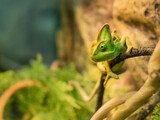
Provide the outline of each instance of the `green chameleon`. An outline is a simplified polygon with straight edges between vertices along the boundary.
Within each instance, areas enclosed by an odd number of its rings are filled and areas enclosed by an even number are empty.
[[[98,35],[98,37],[96,41],[92,43],[91,50],[91,59],[96,62],[102,62],[104,64],[107,74],[107,76],[104,83],[105,86],[107,82],[110,77],[117,79],[119,78],[117,74],[116,74],[111,71],[116,71],[116,68],[117,67],[114,67],[115,70],[111,69],[108,62],[111,60],[112,60],[118,56],[119,55],[125,52],[130,52],[132,48],[133,48],[131,43],[128,38],[129,37],[124,37],[120,38],[115,29],[112,33],[111,35],[110,29],[108,24],[105,24],[100,31]],[[118,67],[121,67],[123,63],[124,62],[120,62],[121,65],[115,65]],[[120,68],[117,68],[118,69]]]

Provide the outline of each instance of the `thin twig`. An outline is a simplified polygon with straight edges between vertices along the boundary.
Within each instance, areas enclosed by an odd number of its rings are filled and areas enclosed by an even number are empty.
[[[114,59],[109,62],[110,66],[111,67],[112,67],[116,64],[120,62],[125,60],[125,59],[134,57],[143,56],[149,56],[153,53],[154,49],[153,47],[142,47],[144,48],[140,48],[136,49],[138,48],[133,48],[130,53],[127,53],[121,54]]]
[[[102,106],[103,102],[103,97],[104,91],[105,87],[104,89],[104,84],[103,84],[105,80],[106,74],[103,74],[102,72],[101,77],[100,84],[98,92],[97,100],[96,111]]]
[[[84,90],[78,83],[78,82],[72,80],[70,81],[69,82],[70,85],[76,87],[77,89],[80,93],[80,94],[82,97],[84,101],[90,101],[98,91],[99,89],[101,79],[99,79],[96,84],[90,95],[87,95],[87,94]]]

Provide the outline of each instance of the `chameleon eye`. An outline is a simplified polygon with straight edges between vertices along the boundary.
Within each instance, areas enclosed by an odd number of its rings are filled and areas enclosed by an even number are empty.
[[[113,37],[113,40],[116,40],[116,37]]]
[[[101,43],[99,47],[101,51],[104,51],[106,48],[106,44],[105,43]]]
[[[102,49],[105,47],[102,45],[101,48]]]

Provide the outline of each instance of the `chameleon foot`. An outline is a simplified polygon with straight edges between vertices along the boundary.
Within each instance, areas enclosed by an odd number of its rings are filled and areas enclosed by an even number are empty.
[[[130,53],[133,47],[132,46],[128,46],[127,51],[125,52]]]
[[[117,74],[110,72],[109,74],[108,72],[104,82],[104,87],[106,85],[110,77],[117,79],[119,78]]]
[[[131,41],[130,42],[129,37],[126,36],[125,39],[126,40],[127,52],[130,53],[133,47]]]

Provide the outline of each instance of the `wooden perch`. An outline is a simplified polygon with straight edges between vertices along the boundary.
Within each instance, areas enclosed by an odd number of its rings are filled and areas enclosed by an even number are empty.
[[[149,56],[153,53],[154,49],[153,47],[144,47],[142,48],[133,48],[130,53],[126,53],[126,52],[123,54],[121,54],[114,59],[109,62],[110,66],[111,67],[112,67],[116,64],[120,62],[125,60],[125,59],[141,56]]]
[[[112,120],[123,120],[125,119],[136,110],[146,102],[152,95],[152,94],[156,92],[160,85],[160,50],[160,41],[157,45],[151,58],[148,65],[148,70],[149,74],[148,79],[138,92],[137,92],[132,96],[125,101],[119,108],[109,119]],[[92,120],[94,116],[94,120],[99,120],[104,119],[106,112],[108,112],[108,110],[107,108],[111,105],[108,103],[106,103],[105,106],[102,106],[103,110],[101,109],[100,108],[101,112],[99,112],[99,110],[93,115]],[[117,57],[116,59],[118,60],[113,60],[111,61],[111,65],[113,65],[118,62],[120,62]],[[146,54],[148,54],[146,55],[152,54],[153,51],[148,49],[146,50],[150,52],[141,52]],[[121,57],[124,55],[121,55],[120,54],[119,59],[124,60],[124,57]],[[113,103],[112,102],[112,106],[117,105],[117,102]],[[137,56],[137,55],[133,55],[131,51],[132,58],[133,57]],[[126,55],[125,59],[130,57],[129,56],[129,55]],[[112,64],[112,61],[115,61],[115,63],[113,62]],[[137,52],[135,52],[136,54],[137,54]],[[138,51],[139,55],[140,53]],[[113,106],[112,108],[114,108]],[[107,104],[109,105],[106,105]]]
[[[121,104],[122,104],[130,97],[134,94],[136,93],[134,92],[130,92],[128,93],[127,93],[118,97],[114,98],[110,100],[106,103],[92,116],[91,120],[101,120],[107,116],[111,110]]]
[[[103,99],[104,89],[105,89],[103,83],[107,74],[104,68],[99,64],[97,64],[98,67],[101,71],[102,72],[100,81],[97,81],[96,85],[91,93],[92,94],[88,96],[80,85],[74,81],[74,84],[72,81],[71,85],[75,86],[78,90],[80,93],[82,97],[85,101],[88,101],[92,99],[97,92],[98,94],[96,109],[97,110],[101,107],[103,103]],[[118,63],[128,58],[130,58],[140,56],[147,56],[151,55],[154,49],[155,48],[145,47],[143,48],[133,48],[131,52],[129,53],[131,54],[127,53],[121,54],[114,59],[109,62],[110,66],[112,67]]]
[[[152,113],[155,107],[160,101],[160,89],[156,92],[157,93],[153,95],[147,104],[143,106],[143,107],[139,112],[132,116],[127,119],[128,120],[145,120],[146,117],[151,113]]]
[[[111,67],[112,67],[118,63],[125,60],[125,59],[134,57],[143,56],[149,56],[153,53],[154,49],[155,48],[145,47],[144,48],[140,48],[136,49],[138,48],[133,48],[131,52],[129,53],[131,54],[127,53],[121,54],[114,59],[109,62],[110,66]],[[98,87],[99,89],[97,101],[97,103],[96,110],[97,110],[102,106],[103,102],[103,94],[105,89],[103,83],[104,83],[104,79],[102,78],[106,77],[107,74],[104,68],[100,65],[98,65],[100,70],[102,71],[102,75],[100,75],[104,77],[101,77],[101,80],[99,85],[101,86]]]
[[[115,112],[111,118],[111,120],[123,120],[129,116],[131,114],[145,103],[159,88],[160,84],[160,54],[160,41],[159,41],[150,59],[148,66],[148,78],[147,80],[138,92],[131,97]]]

